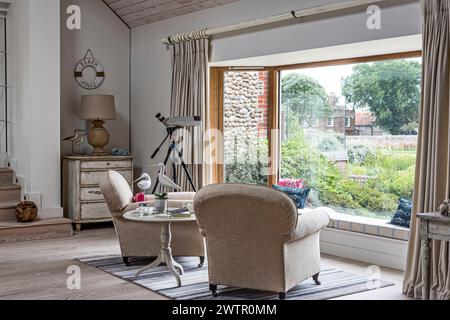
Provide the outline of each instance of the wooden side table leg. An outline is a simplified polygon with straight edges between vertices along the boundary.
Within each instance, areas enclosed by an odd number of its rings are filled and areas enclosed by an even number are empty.
[[[422,280],[423,284],[422,293],[422,300],[429,300],[430,298],[430,280],[431,252],[431,241],[428,239],[423,239],[422,242]]]

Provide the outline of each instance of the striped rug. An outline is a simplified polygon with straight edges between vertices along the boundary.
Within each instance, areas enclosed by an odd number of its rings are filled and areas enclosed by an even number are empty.
[[[278,299],[278,295],[273,293],[246,289],[219,286],[219,298],[213,298],[209,290],[207,265],[200,269],[198,268],[199,258],[175,258],[184,267],[185,273],[182,277],[182,287],[178,288],[175,280],[164,266],[158,267],[135,279],[134,275],[137,270],[151,262],[151,260],[141,259],[131,260],[131,266],[125,267],[120,256],[113,256],[97,256],[77,259],[91,266],[102,270],[115,276],[176,300],[269,300]],[[324,300],[389,286],[394,284],[379,280],[371,282],[368,277],[354,274],[332,268],[324,268],[320,274],[321,286],[314,285],[312,278],[302,283],[287,293],[287,300]]]

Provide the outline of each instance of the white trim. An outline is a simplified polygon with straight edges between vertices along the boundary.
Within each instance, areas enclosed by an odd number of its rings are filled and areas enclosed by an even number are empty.
[[[405,270],[406,256],[407,254],[408,242],[399,240],[347,231],[330,228],[327,228],[321,232],[321,253],[328,254],[371,264],[401,270]]]

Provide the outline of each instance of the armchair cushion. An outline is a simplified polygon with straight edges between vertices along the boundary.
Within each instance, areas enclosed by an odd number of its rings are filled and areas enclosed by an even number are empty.
[[[329,225],[329,216],[325,209],[320,208],[311,211],[300,216],[298,220],[297,228],[293,233],[290,241],[294,241],[302,239],[317,232]]]
[[[132,203],[133,199],[133,194],[131,189],[128,183],[124,177],[119,173],[115,171],[108,171],[108,178],[101,180],[101,188],[102,192],[111,211],[111,212],[115,212],[122,211],[128,204]]]

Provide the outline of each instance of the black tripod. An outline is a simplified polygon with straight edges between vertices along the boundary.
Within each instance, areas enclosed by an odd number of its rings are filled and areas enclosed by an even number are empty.
[[[178,155],[181,160],[181,164],[184,171],[192,188],[194,192],[197,192],[196,188],[193,182],[192,177],[185,162],[184,163],[182,152],[178,150],[177,143],[171,139],[174,133],[182,127],[168,127],[167,130],[167,135],[165,138],[152,155],[150,159],[154,159],[159,152],[162,147],[170,137],[171,141],[166,157],[164,161],[164,164],[166,167],[171,154],[175,151],[178,152]],[[176,164],[172,162],[173,170],[173,179],[174,183],[177,183],[178,177],[177,178]],[[153,190],[153,194],[155,193],[160,182],[158,177]]]

